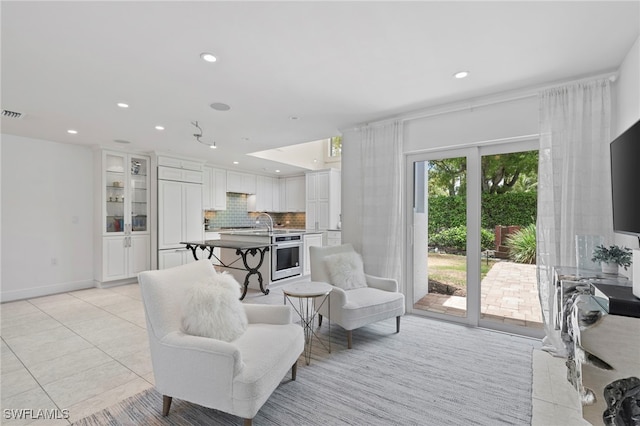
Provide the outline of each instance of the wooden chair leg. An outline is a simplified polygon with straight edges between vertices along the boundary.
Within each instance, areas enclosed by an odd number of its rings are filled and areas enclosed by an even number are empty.
[[[347,330],[347,343],[348,349],[352,349],[352,330]]]
[[[252,419],[244,419],[244,426],[252,426]]]
[[[170,408],[172,401],[172,397],[169,396],[163,395],[163,404],[162,415],[164,416],[168,416]]]
[[[400,331],[400,321],[401,317],[399,316],[397,316],[396,319],[396,333],[399,333]]]
[[[292,381],[295,381],[297,376],[297,361],[293,364],[292,369]]]
[[[318,314],[318,327],[321,327],[323,318],[324,317],[320,314]]]

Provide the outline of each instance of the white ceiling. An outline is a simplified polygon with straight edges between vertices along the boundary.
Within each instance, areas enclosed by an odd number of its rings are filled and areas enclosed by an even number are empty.
[[[2,108],[27,114],[21,120],[2,118],[2,132],[60,142],[87,144],[123,149],[114,139],[131,141],[126,150],[163,151],[206,159],[210,163],[268,173],[281,168],[284,175],[302,170],[244,154],[327,138],[355,125],[435,105],[617,69],[640,33],[640,1],[502,2],[240,2],[55,2],[1,2],[2,69]],[[203,141],[216,141],[217,151],[195,142],[193,122],[197,120],[203,129]],[[219,61],[207,64],[198,57],[203,52],[215,53]],[[208,106],[215,101],[231,105],[227,112],[215,111]],[[466,69],[472,74],[462,81],[452,78],[453,72]],[[119,109],[116,102],[127,102],[131,108]],[[167,129],[161,132],[153,128],[160,123]],[[67,134],[68,129],[78,130],[78,135]]]

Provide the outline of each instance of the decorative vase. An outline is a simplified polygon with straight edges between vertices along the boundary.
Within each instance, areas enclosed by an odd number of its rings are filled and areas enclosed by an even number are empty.
[[[601,268],[603,273],[612,274],[617,274],[619,266],[615,263],[603,262],[601,262]]]

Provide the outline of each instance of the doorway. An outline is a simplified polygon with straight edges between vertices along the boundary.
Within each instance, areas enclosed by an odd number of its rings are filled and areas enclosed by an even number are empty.
[[[538,337],[543,334],[535,268],[538,140],[414,154],[407,157],[408,185],[410,191],[407,222],[410,234],[408,252],[408,295],[412,304],[408,309],[413,313],[451,321]]]

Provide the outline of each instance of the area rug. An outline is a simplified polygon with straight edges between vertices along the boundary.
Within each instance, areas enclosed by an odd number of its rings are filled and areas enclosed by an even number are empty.
[[[314,342],[310,366],[301,357],[296,381],[291,381],[288,374],[253,420],[253,425],[430,425],[530,425],[532,408],[532,352],[535,342],[530,339],[437,321],[415,316],[404,316],[402,320],[400,334],[395,334],[395,320],[387,320],[353,331],[353,350],[346,349],[346,334],[338,325],[331,328],[331,354],[322,346]],[[169,417],[161,417],[162,397],[152,388],[73,424],[76,425],[242,425],[242,420],[237,417],[174,398]],[[328,339],[326,320],[319,332],[321,338]]]

